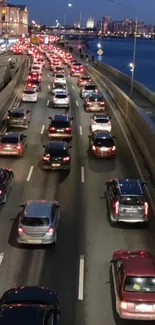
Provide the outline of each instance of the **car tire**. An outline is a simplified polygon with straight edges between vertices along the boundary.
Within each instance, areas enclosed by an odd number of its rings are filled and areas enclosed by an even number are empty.
[[[5,204],[7,200],[7,193],[5,192],[3,203]]]

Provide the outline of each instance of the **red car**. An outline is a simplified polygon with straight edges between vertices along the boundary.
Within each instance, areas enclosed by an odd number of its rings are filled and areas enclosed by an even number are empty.
[[[74,77],[75,76],[79,76],[84,72],[84,68],[82,64],[77,62],[75,62],[75,63],[71,65],[70,76]]]
[[[41,75],[37,72],[34,72],[30,73],[28,77],[28,81],[36,80],[41,81]]]
[[[146,321],[151,320],[155,320],[155,256],[147,251],[132,251],[120,250],[113,253],[111,264],[111,271],[114,289],[116,307],[116,311],[121,319],[138,320],[142,320]]]

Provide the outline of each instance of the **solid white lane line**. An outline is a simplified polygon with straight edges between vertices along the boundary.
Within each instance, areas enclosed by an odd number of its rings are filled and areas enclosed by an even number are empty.
[[[49,106],[49,102],[51,101],[47,100],[47,106]]]
[[[80,256],[80,260],[79,271],[79,280],[78,295],[78,300],[83,300],[84,290],[84,256]]]
[[[4,253],[0,253],[0,265],[1,265],[4,255]]]
[[[79,127],[80,136],[82,136],[82,126]]]
[[[75,89],[74,85],[72,85],[72,89]]]
[[[77,102],[76,100],[76,105],[79,106],[78,100]]]
[[[35,166],[31,166],[27,177],[26,181],[30,181],[34,167]]]
[[[84,167],[81,167],[81,182],[84,183]]]
[[[43,134],[45,129],[45,125],[43,125],[41,129],[40,135],[41,134],[42,135]]]

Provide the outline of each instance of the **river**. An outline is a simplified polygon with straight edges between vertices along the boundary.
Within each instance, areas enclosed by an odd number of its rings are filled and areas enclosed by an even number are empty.
[[[133,51],[134,39],[122,39],[109,38],[103,39],[102,44],[102,48],[103,52],[102,61],[106,64],[110,65],[128,75],[131,76],[131,72],[130,69],[129,64],[133,59]],[[147,40],[137,39],[136,61],[135,70],[135,79],[140,82],[153,91],[155,91],[155,40]],[[89,42],[89,53],[97,58],[98,56],[97,52],[98,48],[97,45],[99,40],[94,40]]]

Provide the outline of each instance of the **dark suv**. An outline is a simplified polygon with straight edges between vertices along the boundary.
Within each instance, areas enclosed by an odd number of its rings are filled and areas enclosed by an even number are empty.
[[[72,122],[73,118],[68,116],[67,114],[56,114],[55,116],[51,117],[49,117],[50,123],[48,131],[48,137],[51,138],[62,138],[71,139],[72,137]]]
[[[43,170],[70,170],[71,160],[71,149],[72,147],[67,144],[69,143],[62,141],[53,141],[43,146],[45,149],[42,160],[43,164],[42,163]]]
[[[146,184],[142,182],[138,179],[124,179],[120,180],[116,179],[112,179],[105,183],[107,188],[106,193],[109,208],[110,212],[110,218],[112,225],[118,222],[135,223],[148,223],[149,219],[149,206],[148,202],[145,188]]]

